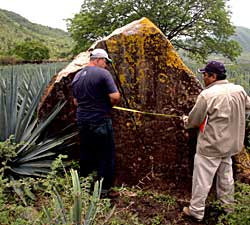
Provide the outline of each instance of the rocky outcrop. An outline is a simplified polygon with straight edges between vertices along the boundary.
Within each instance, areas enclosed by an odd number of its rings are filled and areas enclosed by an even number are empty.
[[[139,110],[145,112],[180,116],[188,113],[194,104],[197,96],[202,89],[194,74],[186,67],[169,41],[161,31],[151,22],[147,18],[143,18],[114,31],[111,35],[96,43],[91,48],[104,48],[113,60],[113,64],[108,69],[112,74],[122,96],[119,106],[121,107]],[[136,113],[114,109],[112,113],[116,147],[116,163],[115,180],[116,184],[125,184],[143,186],[146,181],[150,183],[156,182],[160,184],[166,183],[174,186],[191,184],[192,167],[195,148],[194,142],[196,133],[194,130],[185,130],[180,117],[169,117]],[[52,130],[61,129],[71,123],[75,123],[75,108],[71,91],[71,82],[76,72],[88,62],[89,52],[80,54],[64,69],[53,78],[44,95],[39,108],[40,117],[45,116],[59,100],[67,100],[66,105],[54,123]]]

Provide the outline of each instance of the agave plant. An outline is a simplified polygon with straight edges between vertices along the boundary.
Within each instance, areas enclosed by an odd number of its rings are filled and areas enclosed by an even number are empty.
[[[47,127],[63,107],[65,103],[58,103],[58,104],[47,118],[41,121],[38,120],[36,111],[42,94],[43,93],[48,81],[42,73],[39,73],[40,78],[35,78],[36,82],[27,74],[21,77],[24,79],[17,79],[20,74],[16,74],[12,68],[12,72],[7,76],[1,76],[0,81],[0,141],[5,141],[13,134],[12,142],[21,145],[17,149],[16,156],[9,160],[8,165],[8,172],[20,175],[37,176],[41,176],[49,172],[54,158],[53,157],[56,153],[55,149],[64,144],[68,145],[67,141],[77,134],[73,133],[65,136],[41,139],[41,134]]]
[[[43,207],[44,212],[47,217],[46,224],[54,225],[55,224],[63,224],[67,225],[71,224],[80,225],[91,225],[96,224],[98,209],[100,212],[100,207],[107,207],[101,203],[103,201],[100,199],[101,193],[103,180],[97,181],[95,182],[94,189],[92,196],[89,196],[89,199],[82,199],[82,190],[80,182],[77,171],[71,169],[72,185],[73,183],[72,193],[71,198],[73,199],[73,203],[71,207],[70,214],[68,209],[64,206],[63,199],[55,187],[53,187],[53,191],[54,197],[53,199],[54,205],[50,205],[51,212],[47,207]],[[115,207],[107,212],[106,218],[102,218],[102,222],[98,220],[99,224],[107,224],[107,221],[110,219],[111,215],[114,211]],[[89,204],[84,209],[83,205],[83,201],[89,201]]]

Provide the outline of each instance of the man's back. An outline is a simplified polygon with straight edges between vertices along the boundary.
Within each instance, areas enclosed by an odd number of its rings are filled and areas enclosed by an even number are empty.
[[[72,83],[73,89],[73,94],[76,99],[78,103],[77,112],[77,118],[81,120],[98,120],[104,118],[110,117],[110,111],[112,106],[108,95],[113,92],[117,92],[117,89],[112,78],[110,73],[105,69],[94,66],[87,66],[77,73]]]
[[[245,118],[246,100],[247,96],[244,90],[241,86],[232,84],[226,80],[222,80],[214,83],[202,92],[201,95],[204,98],[207,105],[207,110],[208,122],[204,133],[201,133],[199,136],[200,141],[199,145],[201,146],[200,150],[202,154],[209,156],[224,156],[233,155],[237,153],[242,149],[243,145],[245,130]]]

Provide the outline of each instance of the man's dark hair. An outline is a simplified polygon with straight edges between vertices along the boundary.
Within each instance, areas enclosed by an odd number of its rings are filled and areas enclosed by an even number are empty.
[[[227,75],[226,77],[226,74],[218,74],[213,72],[209,72],[208,75],[209,77],[213,75],[214,74],[216,74],[216,80],[222,80],[226,79]]]
[[[222,80],[226,79],[227,75],[226,77],[226,74],[216,74],[217,80]]]

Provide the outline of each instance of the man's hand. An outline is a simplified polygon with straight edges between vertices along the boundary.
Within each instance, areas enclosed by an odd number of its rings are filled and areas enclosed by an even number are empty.
[[[73,102],[75,106],[78,106],[78,103],[76,98],[73,98]]]
[[[120,98],[120,93],[118,92],[113,93],[109,94],[110,101],[112,106],[114,106],[119,102]]]
[[[183,114],[182,119],[184,123],[184,124],[188,122],[188,116],[184,115]]]

